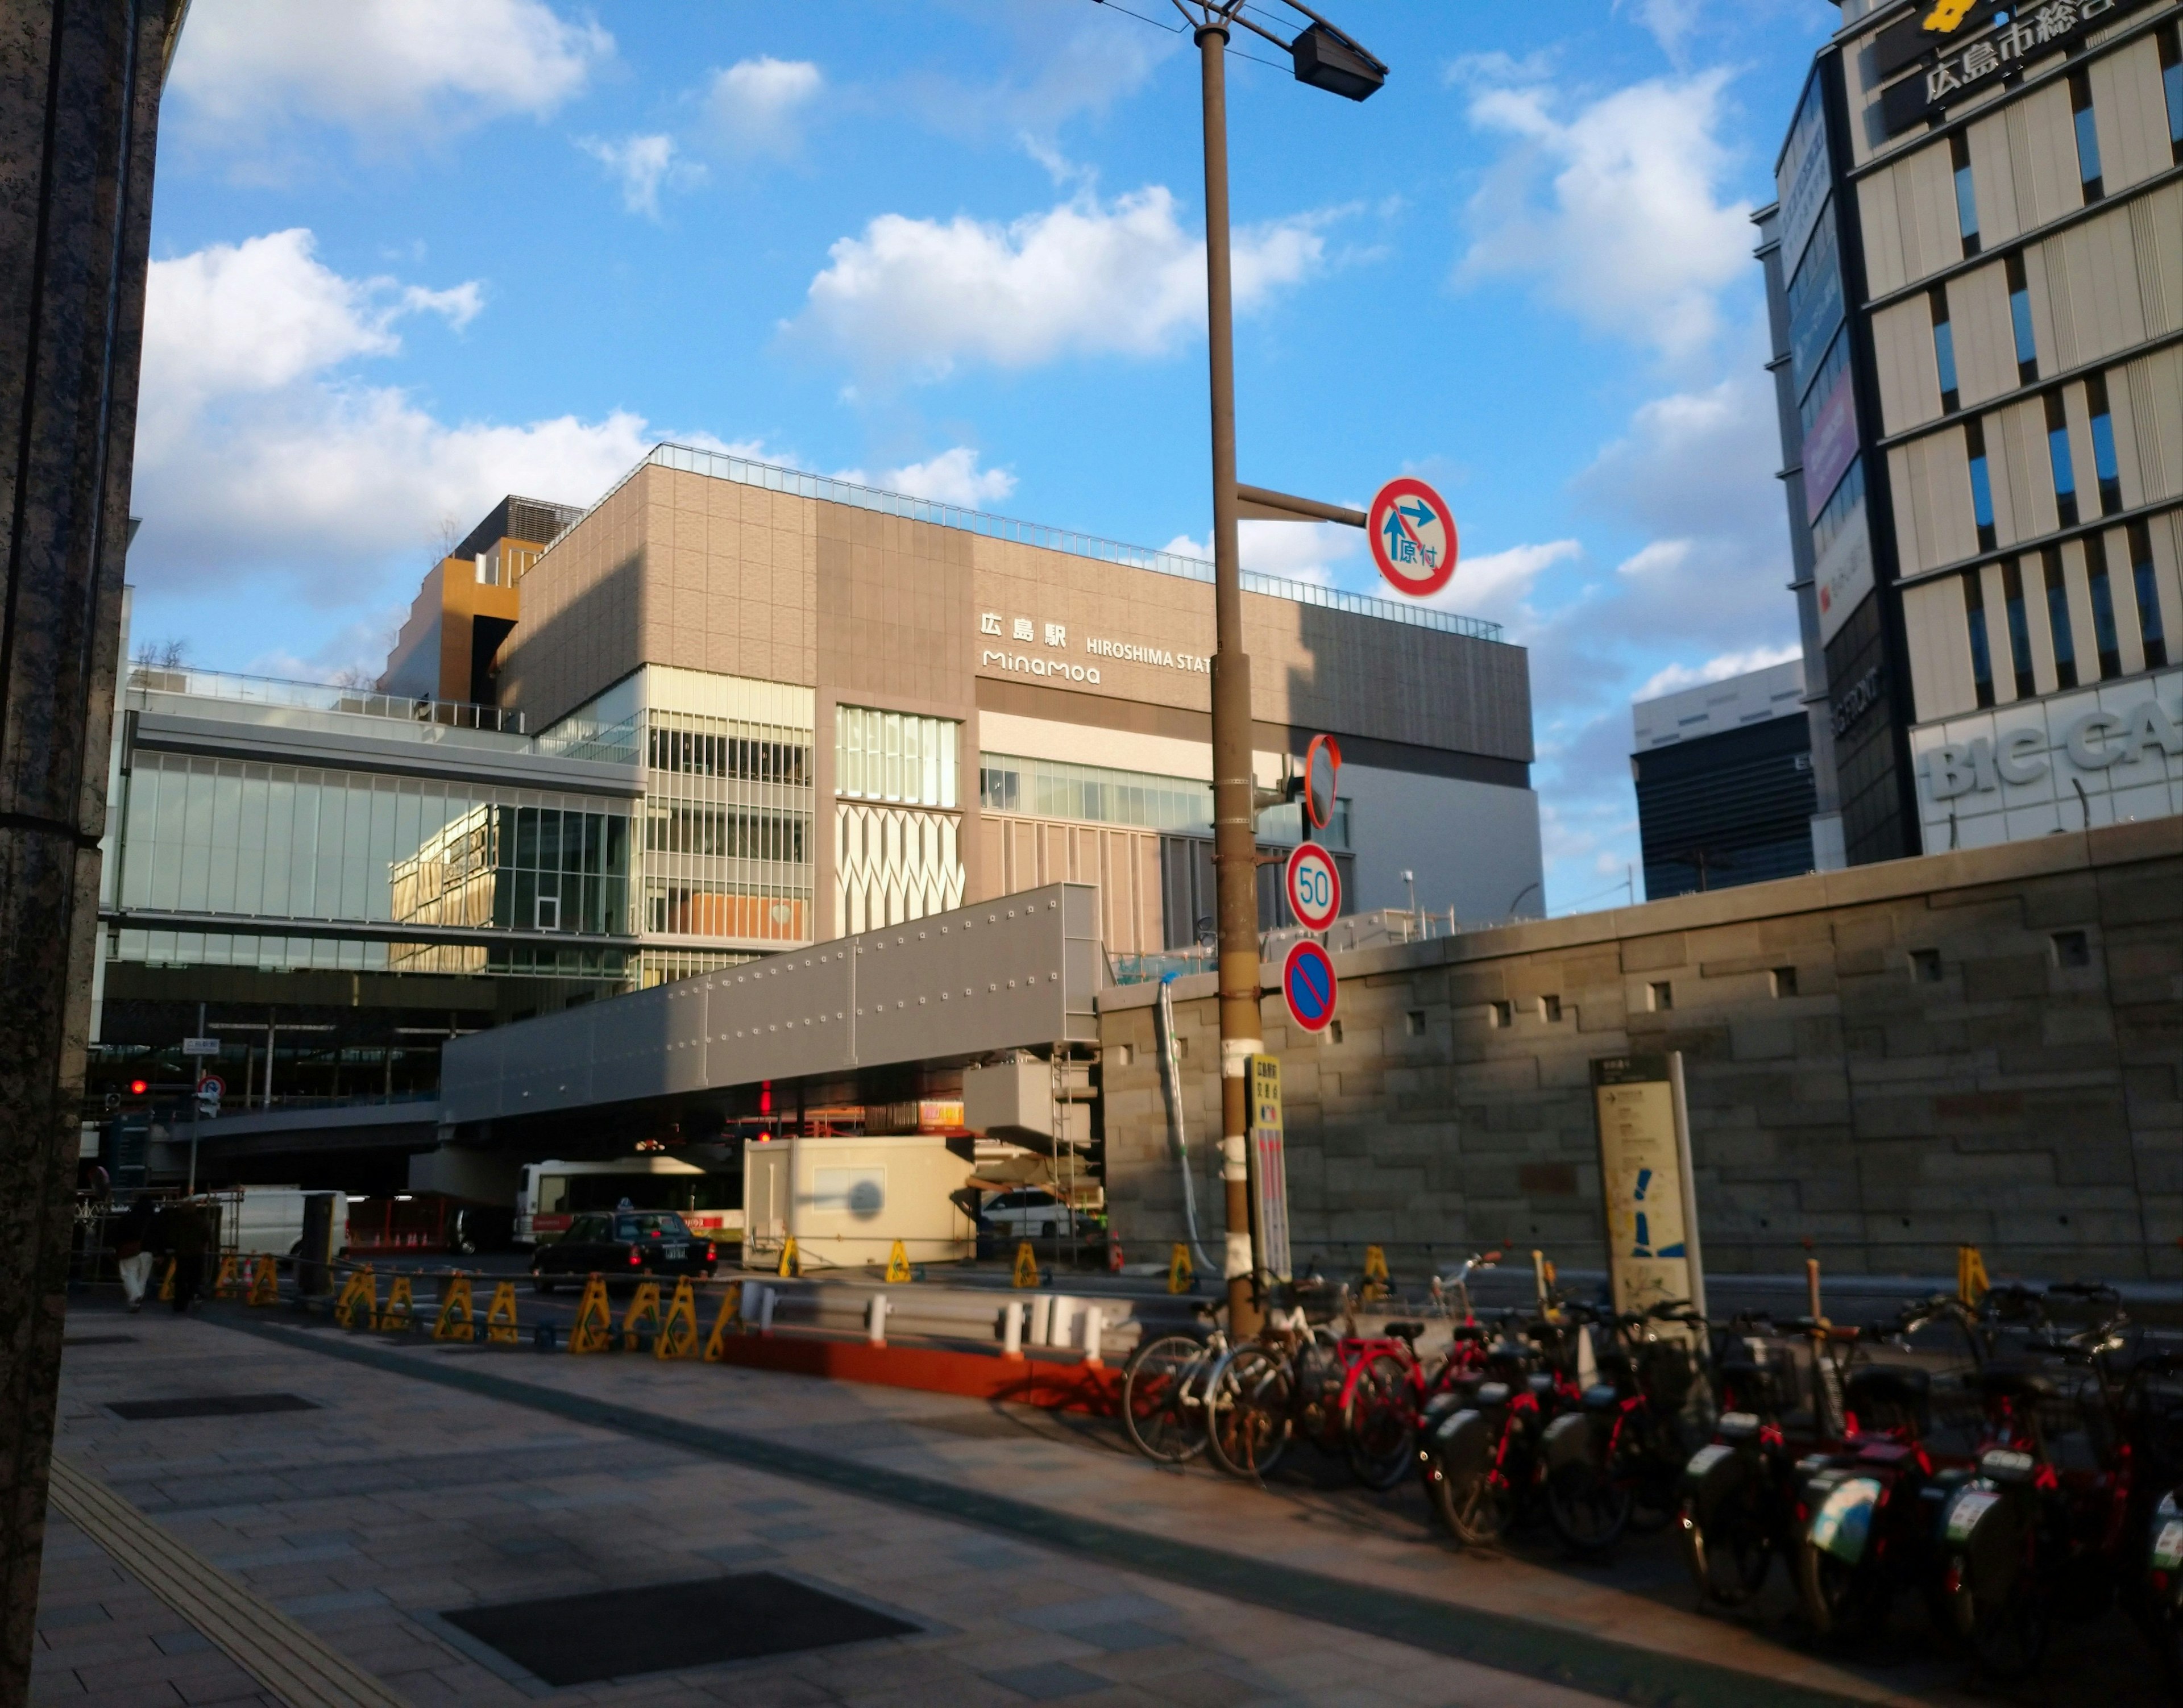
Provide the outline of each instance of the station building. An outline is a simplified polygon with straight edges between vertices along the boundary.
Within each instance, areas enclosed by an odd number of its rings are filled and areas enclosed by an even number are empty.
[[[230,1112],[303,1101],[435,1095],[445,1040],[515,1019],[1061,882],[1092,885],[1109,979],[1147,975],[1195,952],[1212,919],[1209,564],[680,446],[660,446],[589,510],[511,496],[428,575],[374,690],[280,684],[141,663],[125,673],[117,735],[93,1084],[186,1082],[182,1037],[218,1037]],[[1245,577],[1258,776],[1270,786],[1321,732],[1341,744],[1341,802],[1327,832],[1354,912],[1408,904],[1478,922],[1543,911],[1526,656],[1488,622],[1253,574]],[[1262,846],[1277,854],[1301,833],[1293,805],[1261,819]],[[1272,865],[1261,876],[1264,924],[1288,923]]]
[[[1841,0],[1842,27],[1817,57],[1776,168],[1780,201],[1758,215],[1769,293],[1816,785],[1814,843],[1822,868],[2080,829],[2183,812],[2183,6],[2140,0],[1936,7],[1898,0]]]

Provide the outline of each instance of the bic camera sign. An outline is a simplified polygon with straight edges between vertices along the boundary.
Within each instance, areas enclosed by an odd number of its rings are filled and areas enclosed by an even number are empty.
[[[1929,751],[1922,764],[1932,799],[1941,802],[1998,789],[2004,784],[2019,786],[2035,784],[2051,774],[2055,757],[2065,757],[2076,770],[2099,774],[2149,758],[2183,759],[2183,730],[2158,700],[2151,699],[2120,711],[2093,711],[2078,716],[2062,727],[2057,743],[2044,725],[2030,725],[1959,744],[1944,744]]]

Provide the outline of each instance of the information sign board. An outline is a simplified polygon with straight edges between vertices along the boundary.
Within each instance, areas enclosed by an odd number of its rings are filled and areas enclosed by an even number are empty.
[[[1664,1300],[1686,1301],[1703,1314],[1705,1297],[1680,1055],[1607,1057],[1591,1062],[1614,1305],[1617,1312],[1640,1312]]]
[[[220,1054],[220,1040],[210,1037],[190,1037],[182,1040],[181,1053],[186,1056],[212,1056]]]
[[[1367,535],[1376,568],[1391,586],[1408,597],[1426,597],[1447,586],[1455,570],[1459,553],[1458,535],[1450,509],[1437,492],[1423,480],[1401,476],[1385,484],[1375,495],[1367,514]]]
[[[1310,843],[1301,844],[1290,854],[1286,868],[1286,887],[1289,907],[1297,921],[1307,929],[1321,932],[1330,928],[1340,915],[1341,901],[1340,878],[1333,859],[1325,849]]]
[[[1282,976],[1283,993],[1291,1020],[1305,1031],[1315,1034],[1324,1030],[1333,1019],[1338,995],[1338,981],[1328,952],[1315,941],[1303,939],[1291,946],[1285,960]]]
[[[1286,1185],[1285,1125],[1279,1058],[1259,1053],[1247,1057],[1252,1177],[1251,1211],[1254,1267],[1259,1274],[1277,1282],[1287,1282],[1291,1272],[1288,1201]]]

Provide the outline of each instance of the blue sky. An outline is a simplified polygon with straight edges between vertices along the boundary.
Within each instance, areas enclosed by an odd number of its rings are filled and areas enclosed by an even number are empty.
[[[181,640],[196,664],[319,679],[377,666],[423,568],[507,490],[588,503],[661,437],[702,442],[1144,545],[1208,538],[1197,64],[1168,1],[960,0],[661,0],[583,8],[565,0],[195,1],[164,114],[137,467],[136,640]],[[1231,62],[1241,478],[1351,504],[1403,471],[1434,480],[1457,509],[1464,558],[1444,603],[1499,620],[1530,650],[1553,910],[1611,904],[1636,851],[1627,755],[1630,698],[1787,656],[1796,637],[1752,227],[1794,98],[1836,10],[1814,0],[1347,0],[1337,19],[1394,68],[1385,90],[1362,107],[1301,87],[1281,65]],[[1264,524],[1246,532],[1252,566],[1370,591],[1376,582],[1353,532]]]

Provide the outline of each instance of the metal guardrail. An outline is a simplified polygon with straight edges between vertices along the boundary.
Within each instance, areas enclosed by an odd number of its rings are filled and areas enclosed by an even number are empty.
[[[519,735],[524,733],[524,716],[519,711],[428,697],[389,694],[375,690],[181,667],[132,664],[124,685],[126,689],[271,707],[332,713]]]

